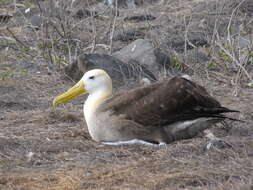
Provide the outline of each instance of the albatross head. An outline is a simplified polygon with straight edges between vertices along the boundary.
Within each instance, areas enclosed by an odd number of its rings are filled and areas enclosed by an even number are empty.
[[[89,96],[93,97],[95,96],[101,99],[104,99],[109,97],[112,93],[112,81],[110,77],[104,70],[98,69],[87,71],[78,83],[64,93],[58,96],[53,100],[53,104],[54,106],[60,103],[63,103],[79,95],[89,93]]]

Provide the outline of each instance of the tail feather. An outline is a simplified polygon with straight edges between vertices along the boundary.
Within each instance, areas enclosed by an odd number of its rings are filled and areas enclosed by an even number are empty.
[[[204,113],[215,114],[226,113],[239,112],[241,111],[236,110],[232,110],[225,107],[216,107],[212,108],[211,106],[211,108],[205,107],[197,107],[192,111],[195,111],[197,113]]]
[[[230,113],[235,112],[239,113],[241,111],[236,110],[232,110],[225,107],[220,107],[221,110],[223,110],[223,113],[227,113],[232,112]]]
[[[223,120],[226,119],[233,121],[244,122],[243,120],[238,119],[234,118],[224,115],[221,113],[199,112],[195,112],[197,113],[188,113],[177,115],[176,116],[174,120],[172,121],[187,121],[200,118],[211,118],[213,119],[218,118]],[[169,123],[168,121],[168,124],[175,123],[170,121]]]

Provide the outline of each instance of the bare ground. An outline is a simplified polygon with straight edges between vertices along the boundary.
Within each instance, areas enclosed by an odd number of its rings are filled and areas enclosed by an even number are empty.
[[[225,70],[217,72],[210,71],[209,75],[193,75],[194,80],[200,84],[204,85],[212,95],[216,97],[223,105],[232,109],[240,110],[240,113],[231,116],[247,121],[245,123],[237,122],[228,122],[228,126],[215,126],[211,129],[217,136],[230,143],[233,147],[221,149],[213,148],[207,151],[204,148],[208,140],[202,136],[173,143],[166,146],[157,147],[138,145],[109,146],[96,143],[91,139],[83,120],[82,106],[85,96],[56,108],[52,107],[52,99],[58,94],[69,88],[73,83],[63,78],[61,73],[54,70],[48,72],[47,66],[48,62],[37,62],[35,68],[30,69],[27,73],[14,75],[0,80],[0,189],[7,190],[11,189],[36,190],[112,189],[188,189],[210,189],[215,190],[219,189],[238,190],[244,189],[253,190],[253,88],[248,87],[244,83],[238,86],[238,96],[233,95],[235,87],[230,83],[237,73],[232,73]],[[16,56],[12,56],[0,63],[0,69],[4,70],[8,65],[18,69],[21,63]]]
[[[82,98],[57,108],[52,107],[51,102],[54,96],[71,86],[70,82],[64,81],[56,71],[49,75],[42,71],[38,73],[29,73],[25,76],[0,80],[1,93],[0,98],[1,102],[0,139],[0,179],[1,189],[166,189],[252,189],[253,165],[253,151],[252,92],[252,88],[240,88],[240,95],[236,97],[231,95],[233,90],[230,86],[215,79],[207,80],[203,79],[201,83],[208,83],[209,91],[225,105],[233,109],[237,109],[242,112],[234,117],[244,119],[247,123],[229,123],[230,130],[226,131],[222,126],[214,127],[217,135],[232,144],[233,148],[204,150],[207,139],[199,137],[174,143],[167,146],[153,147],[139,145],[111,146],[102,145],[91,140],[84,124],[82,112]]]

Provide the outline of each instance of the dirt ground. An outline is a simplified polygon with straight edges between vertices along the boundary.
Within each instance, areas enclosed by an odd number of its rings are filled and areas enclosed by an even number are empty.
[[[85,95],[56,108],[52,107],[52,101],[55,96],[71,87],[74,83],[64,77],[50,61],[38,58],[34,59],[31,63],[26,63],[15,54],[15,49],[1,55],[0,68],[1,73],[6,72],[6,68],[20,68],[4,78],[1,74],[0,85],[0,190],[62,190],[97,189],[136,189],[140,190],[149,189],[178,189],[191,190],[195,189],[222,190],[253,190],[253,88],[248,86],[243,83],[234,87],[230,81],[236,76],[237,72],[229,72],[225,70],[213,71],[205,75],[192,74],[193,79],[200,84],[205,86],[210,93],[220,101],[222,105],[232,109],[236,109],[241,112],[230,115],[246,122],[227,122],[227,126],[221,125],[214,126],[211,130],[219,137],[233,146],[220,149],[214,147],[209,150],[204,149],[209,140],[201,136],[191,139],[179,141],[165,146],[126,145],[116,146],[104,145],[93,141],[89,135],[83,117],[82,108]],[[238,92],[237,96],[232,95],[236,88]],[[253,69],[247,72],[253,77]],[[27,70],[21,73],[24,64]]]

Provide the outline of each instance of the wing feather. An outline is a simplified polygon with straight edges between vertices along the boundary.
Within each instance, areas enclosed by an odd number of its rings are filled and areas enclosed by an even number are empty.
[[[132,120],[137,123],[144,125],[160,126],[167,125],[174,122],[203,117],[215,117],[221,113],[233,111],[221,106],[219,102],[209,95],[205,88],[184,78],[178,77],[173,77],[172,79],[168,79],[161,82],[158,82],[146,87],[137,88],[129,91],[118,94],[104,103],[100,107],[101,111],[109,111],[115,115],[123,115],[127,119]]]

